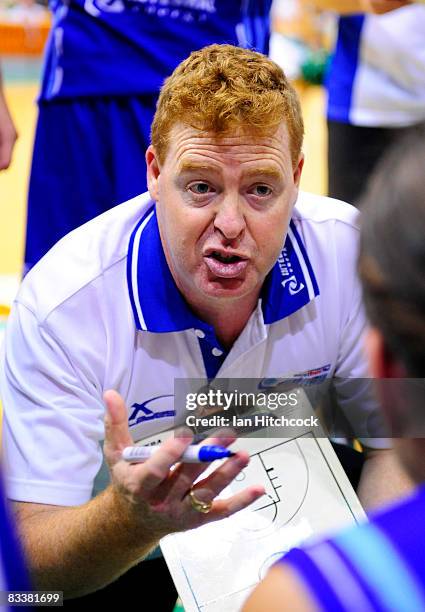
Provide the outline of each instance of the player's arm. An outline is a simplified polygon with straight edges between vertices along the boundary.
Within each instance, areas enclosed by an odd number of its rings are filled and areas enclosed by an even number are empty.
[[[127,410],[122,399],[116,392],[111,391],[104,394],[107,406],[106,429],[104,450],[111,474],[111,485],[99,495],[85,504],[77,507],[63,507],[26,503],[16,503],[18,524],[35,586],[44,590],[63,590],[65,597],[77,597],[96,590],[110,583],[152,550],[157,544],[160,538],[170,533],[194,528],[230,515],[244,508],[264,493],[262,486],[251,486],[227,499],[215,500],[209,514],[202,514],[192,508],[187,492],[206,467],[199,464],[181,464],[171,470],[191,441],[189,437],[168,439],[149,460],[142,464],[129,464],[121,459],[122,449],[132,444],[127,418]],[[237,475],[248,464],[249,456],[241,450],[196,485],[196,497],[205,502],[212,501]],[[230,444],[234,438],[221,438],[219,444]],[[218,443],[215,438],[208,443]]]
[[[11,160],[13,148],[18,136],[11,116],[8,107],[5,97],[3,87],[3,82],[1,70],[1,65],[0,67],[0,170],[6,169],[9,167]]]
[[[111,582],[129,568],[149,550],[149,543],[146,537],[142,543],[137,537],[135,525],[131,534],[124,516],[120,516],[110,487],[93,500],[80,507],[65,507],[23,502],[15,502],[16,518],[34,585],[39,590],[64,590],[64,597],[77,597],[96,590]]]
[[[312,599],[310,598],[292,570],[283,563],[279,563],[270,569],[265,578],[254,590],[242,608],[242,612],[314,612],[318,610]]]
[[[356,14],[362,13],[383,14],[400,8],[412,4],[409,0],[307,0],[309,1],[304,0],[304,3],[311,6],[312,5],[320,10],[336,12],[341,15]]]
[[[215,500],[210,514],[202,514],[193,509],[187,493],[204,468],[198,464],[183,464],[174,470],[169,467],[176,463],[190,440],[170,439],[145,463],[136,465],[121,461],[121,450],[133,442],[128,429],[128,413],[123,401],[114,391],[105,396],[108,412],[104,428],[105,406],[101,394],[104,382],[105,337],[101,318],[94,319],[91,308],[76,310],[72,300],[49,314],[47,322],[42,300],[33,300],[31,283],[24,285],[8,320],[0,373],[4,412],[3,435],[4,468],[9,498],[18,502],[18,523],[35,586],[43,589],[64,591],[66,597],[76,597],[96,590],[111,582],[146,555],[165,534],[195,527],[231,514],[251,503],[264,492],[262,487],[251,487],[226,500]],[[211,475],[196,485],[196,495],[201,501],[210,502],[248,463],[248,454],[241,452],[224,463]],[[91,500],[91,492],[103,459],[99,441],[105,440],[103,451],[111,476],[111,484],[103,493]],[[39,283],[39,295],[51,290],[52,269],[49,277],[38,277],[35,270],[32,280]]]

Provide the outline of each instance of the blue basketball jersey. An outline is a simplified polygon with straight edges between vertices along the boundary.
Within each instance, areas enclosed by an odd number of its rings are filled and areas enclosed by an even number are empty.
[[[101,95],[135,95],[157,93],[165,77],[172,73],[175,67],[194,50],[213,43],[227,43],[253,48],[267,54],[270,28],[269,15],[271,0],[71,0],[67,2],[60,0],[51,0],[50,6],[53,12],[53,25],[46,51],[43,81],[40,100]]]
[[[425,486],[422,486],[414,496],[374,516],[369,523],[346,530],[335,537],[300,549],[294,549],[282,558],[300,577],[307,586],[310,594],[321,609],[337,612],[423,612],[425,608],[425,532],[424,527],[425,505]]]
[[[327,80],[329,98],[328,105],[328,116],[330,120],[366,127],[402,127],[425,121],[425,7],[422,3],[414,3],[381,15],[352,15],[339,17],[338,37]]]

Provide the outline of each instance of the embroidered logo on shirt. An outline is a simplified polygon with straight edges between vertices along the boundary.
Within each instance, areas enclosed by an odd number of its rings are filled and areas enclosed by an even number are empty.
[[[288,251],[288,249],[285,245],[277,261],[281,275],[285,278],[281,282],[282,287],[286,288],[287,283],[290,295],[295,295],[305,288],[305,284],[298,281],[291,264],[291,260]]]
[[[329,374],[331,368],[331,364],[326,364],[326,365],[316,368],[292,374],[279,378],[265,378],[261,380],[258,386],[259,389],[271,389],[288,382],[293,382],[302,381],[303,384],[315,384],[326,379]]]
[[[174,395],[169,395],[167,394],[151,398],[141,403],[136,403],[132,404],[133,411],[129,417],[129,428],[133,427],[143,422],[164,418],[175,417],[175,412],[174,408],[169,408],[165,410],[159,410],[168,405],[174,405]],[[173,398],[172,400],[168,398]]]

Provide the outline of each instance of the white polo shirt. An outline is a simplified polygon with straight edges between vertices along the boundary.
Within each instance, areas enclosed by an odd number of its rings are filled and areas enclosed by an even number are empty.
[[[349,205],[323,197],[301,193],[296,204],[283,251],[267,279],[258,305],[240,336],[227,354],[216,338],[213,328],[195,317],[177,289],[167,265],[161,245],[155,209],[146,193],[110,210],[67,235],[28,273],[17,296],[7,327],[1,371],[1,388],[4,407],[4,462],[9,497],[16,500],[62,505],[78,505],[90,499],[102,462],[101,442],[104,436],[104,408],[102,393],[113,387],[125,398],[129,414],[129,425],[135,440],[169,428],[174,424],[174,378],[225,377],[229,378],[338,377],[348,378],[368,376],[361,343],[365,322],[355,270],[358,238],[357,211]],[[370,420],[377,411],[371,397],[345,397],[344,384],[339,386],[340,402],[345,414]],[[368,446],[381,446],[379,440],[367,439]]]

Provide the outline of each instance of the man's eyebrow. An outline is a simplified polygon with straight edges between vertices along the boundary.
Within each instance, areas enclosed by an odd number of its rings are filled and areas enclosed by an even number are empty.
[[[262,166],[260,167],[252,168],[244,172],[244,176],[248,178],[257,177],[265,177],[277,179],[282,179],[282,173],[276,168],[269,166]]]
[[[204,171],[212,172],[217,174],[221,174],[221,170],[213,165],[215,164],[208,164],[204,162],[198,162],[190,160],[183,160],[178,167],[179,173],[184,173]],[[248,169],[242,173],[245,178],[262,177],[266,177],[272,179],[282,179],[282,174],[280,170],[268,165]]]
[[[184,160],[179,164],[178,169],[180,173],[202,171],[206,171],[218,173],[220,171],[211,164],[209,164],[202,162],[196,162],[189,160]]]

